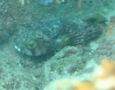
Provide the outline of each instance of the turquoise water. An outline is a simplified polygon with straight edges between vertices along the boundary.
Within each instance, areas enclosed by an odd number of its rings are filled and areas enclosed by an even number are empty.
[[[62,78],[74,78],[76,81],[81,79],[82,76],[86,81],[91,79],[89,74],[93,71],[103,58],[107,58],[114,61],[115,59],[114,41],[114,36],[115,29],[114,25],[115,21],[115,4],[114,6],[115,1],[113,0],[107,1],[109,0],[1,0],[0,3],[0,62],[0,90],[54,90],[52,85],[44,89],[50,82]],[[61,89],[64,90],[69,90],[67,89]],[[74,89],[69,89],[72,90]]]
[[[53,0],[38,0],[38,2],[44,5],[46,5],[53,2]]]

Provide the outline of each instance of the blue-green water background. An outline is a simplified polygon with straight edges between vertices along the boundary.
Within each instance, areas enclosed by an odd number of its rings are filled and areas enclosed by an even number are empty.
[[[95,62],[93,63],[98,63],[100,59],[100,57],[109,57],[110,59],[114,59],[114,48],[110,48],[115,46],[114,45],[114,29],[112,29],[113,31],[111,35],[111,30],[108,35],[108,27],[106,26],[110,26],[112,22],[113,23],[114,23],[115,9],[115,0],[68,0],[62,1],[60,0],[60,3],[50,0],[17,0],[1,0],[0,3],[0,57],[0,89],[3,90],[43,90],[44,87],[51,81],[59,78],[72,76],[77,77],[76,74],[86,66],[88,61],[92,60]],[[21,37],[17,35],[24,35],[28,36],[31,32],[26,33],[21,31],[20,33],[19,28],[22,25],[38,22],[44,20],[48,20],[50,24],[50,20],[64,20],[68,21],[70,20],[74,21],[78,20],[78,22],[82,26],[83,21],[81,20],[87,20],[87,18],[91,18],[95,15],[99,15],[103,16],[106,20],[105,24],[104,25],[100,24],[100,20],[103,21],[101,16],[96,22],[96,25],[100,25],[104,28],[101,28],[103,32],[101,36],[97,39],[92,41],[85,46],[86,45],[64,45],[64,47],[58,50],[51,52],[46,55],[34,56],[29,56],[24,53],[25,51],[23,53],[18,50],[15,47],[15,39]],[[64,38],[68,36],[68,34],[61,39],[64,40],[68,40]],[[70,22],[66,27],[68,26],[68,28],[72,29],[74,28],[70,28]],[[93,29],[100,29],[100,27],[93,27]],[[109,45],[110,40],[112,42],[109,47]],[[91,28],[89,24],[89,26],[85,28]],[[60,44],[55,47],[57,47],[61,46]],[[84,27],[82,31],[84,31],[85,33],[85,31]],[[77,34],[76,30],[74,30],[76,34]],[[37,29],[39,32],[39,27],[38,29]],[[23,47],[22,50],[24,50]],[[61,32],[56,32],[59,33]],[[81,36],[82,38],[82,33]]]

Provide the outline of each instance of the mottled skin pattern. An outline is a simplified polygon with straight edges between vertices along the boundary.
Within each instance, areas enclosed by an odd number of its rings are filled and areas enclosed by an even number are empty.
[[[89,41],[93,40],[101,35],[101,33],[100,24],[96,24],[90,25],[85,22],[81,20],[41,20],[41,21],[30,23],[26,23],[19,26],[19,31],[17,37],[16,36],[14,43],[15,41],[15,47],[17,50],[30,56],[37,56],[49,53],[54,51],[59,50],[68,45],[77,45],[79,44],[84,45],[88,43]]]

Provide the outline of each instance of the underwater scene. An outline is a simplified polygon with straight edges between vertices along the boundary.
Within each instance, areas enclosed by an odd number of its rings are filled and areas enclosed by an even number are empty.
[[[0,61],[0,90],[115,90],[115,4],[115,0],[0,0]]]

